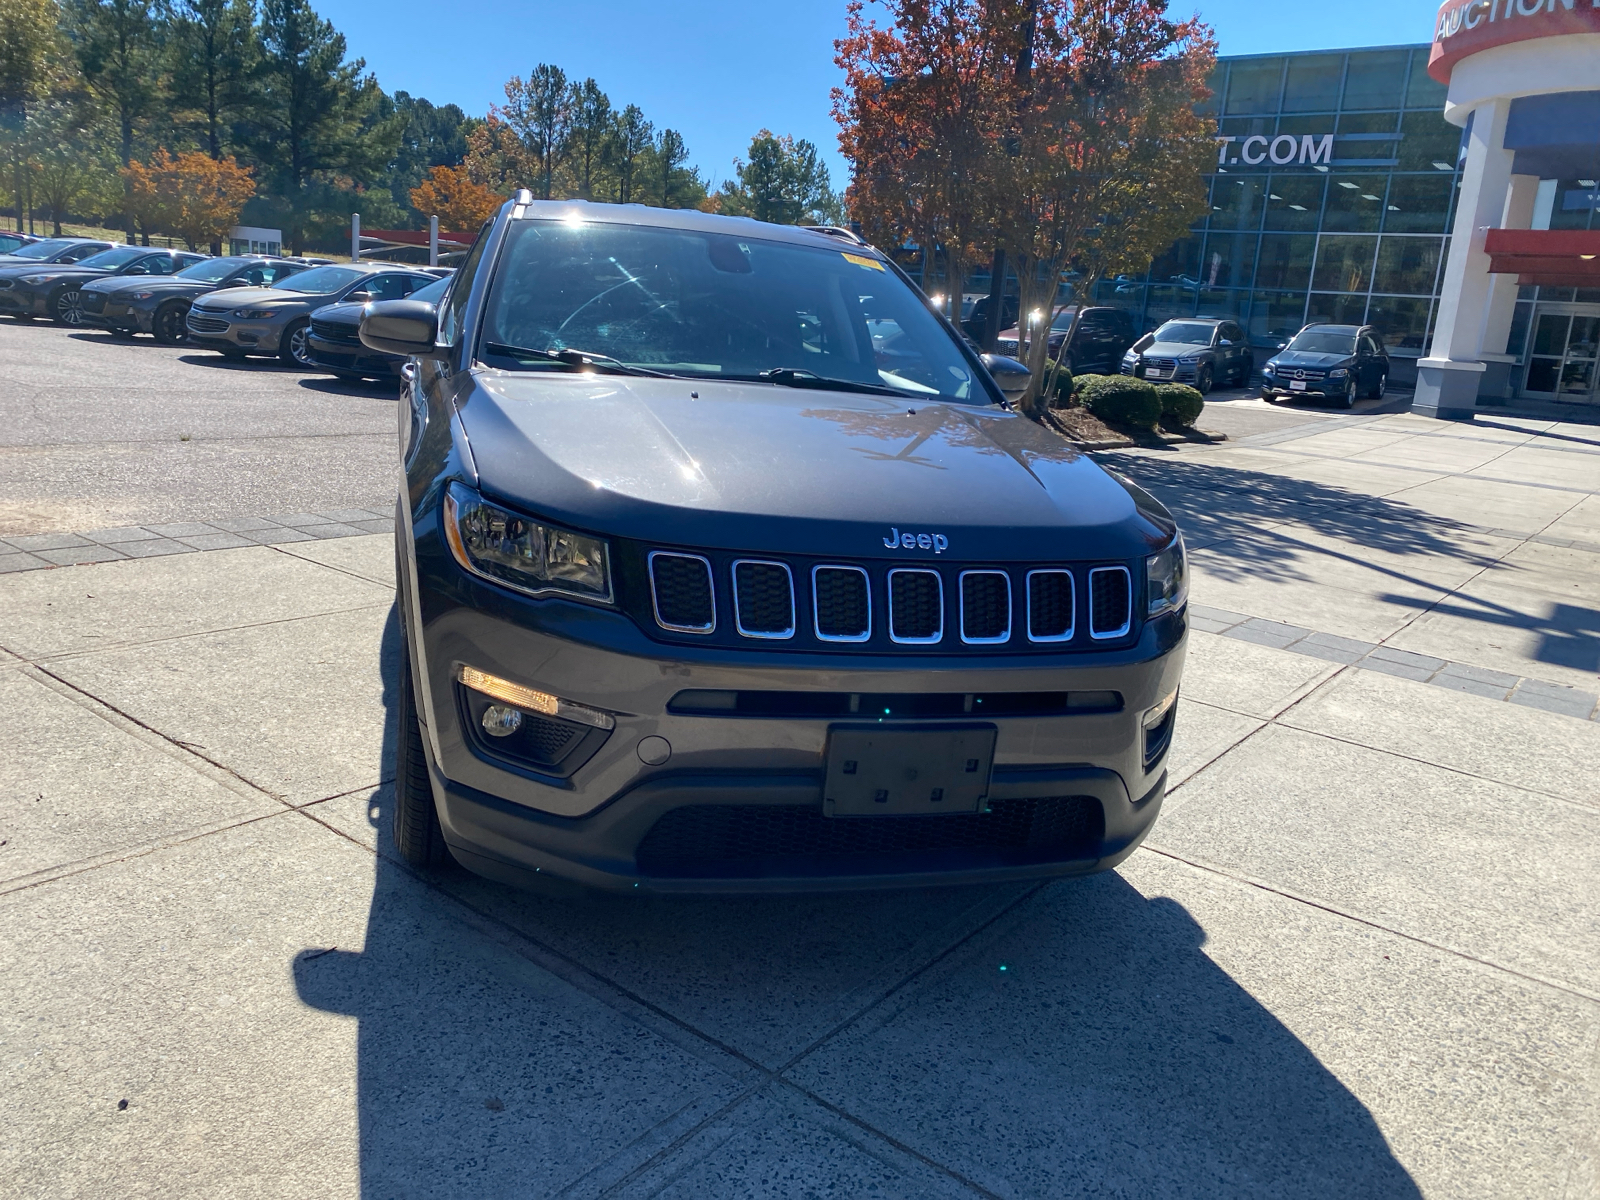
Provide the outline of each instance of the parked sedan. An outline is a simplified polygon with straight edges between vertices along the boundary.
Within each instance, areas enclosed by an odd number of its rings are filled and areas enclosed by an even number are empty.
[[[1380,399],[1385,393],[1390,364],[1379,330],[1371,326],[1314,324],[1305,327],[1265,365],[1263,375],[1262,397],[1270,402],[1286,395],[1319,394],[1334,398],[1345,408],[1352,408],[1358,395]]]
[[[132,246],[121,246],[107,249],[76,262],[62,262],[41,266],[12,266],[0,268],[0,311],[23,317],[47,316],[64,325],[77,326],[83,323],[82,288],[92,281],[114,277],[136,277],[167,276],[204,259],[202,255]]]
[[[434,276],[416,268],[397,269],[393,264],[354,263],[319,266],[295,275],[271,287],[232,289],[220,295],[205,295],[193,303],[186,318],[187,339],[190,343],[241,360],[250,355],[277,356],[286,364],[315,369],[316,364],[309,355],[308,335],[311,313],[342,302],[400,299],[436,281]]]
[[[308,338],[309,356],[314,366],[347,380],[398,377],[406,358],[369,349],[360,341],[360,326],[366,301],[335,304],[319,310],[312,316]],[[410,294],[409,299],[438,306],[451,281],[447,275]]]
[[[1075,330],[1073,324],[1078,306],[1061,306],[1054,312],[1049,333],[1049,352],[1052,359],[1058,354],[1070,330],[1073,338],[1066,355],[1067,366],[1075,373],[1093,371],[1115,373],[1126,350],[1135,339],[1135,328],[1130,314],[1123,310],[1109,307],[1086,307],[1078,318]],[[1018,357],[1020,345],[1020,327],[1012,327],[999,335],[996,351],[1004,356]]]
[[[139,332],[151,333],[159,343],[174,344],[184,340],[186,313],[196,297],[207,293],[242,287],[270,287],[308,268],[306,263],[261,256],[233,256],[199,261],[167,278],[112,278],[93,281],[83,286],[81,303],[84,323],[129,336]]]
[[[1187,318],[1168,321],[1130,347],[1121,362],[1120,372],[1155,381],[1189,383],[1204,395],[1217,383],[1227,386],[1244,386],[1254,371],[1254,354],[1243,331],[1234,321],[1214,318]]]
[[[18,266],[37,266],[45,264],[75,263],[90,256],[111,248],[114,244],[104,240],[84,238],[65,238],[36,239],[6,252],[0,256],[0,269]]]
[[[0,233],[0,256],[9,256],[21,247],[36,243],[40,240],[36,236],[18,231],[5,231]]]

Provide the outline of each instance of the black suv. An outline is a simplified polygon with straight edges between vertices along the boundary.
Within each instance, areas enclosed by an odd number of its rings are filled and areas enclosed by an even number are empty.
[[[1056,309],[1048,335],[1048,352],[1052,359],[1059,354],[1071,327],[1072,342],[1067,348],[1066,365],[1075,373],[1095,371],[1115,374],[1126,351],[1136,336],[1132,316],[1126,311],[1110,307],[1085,307],[1074,326],[1075,305]],[[1000,333],[996,347],[998,353],[1015,358],[1019,354],[1020,326]]]
[[[0,269],[0,309],[27,316],[47,316],[64,325],[78,326],[84,323],[83,287],[92,281],[114,277],[151,277],[168,276],[205,258],[197,254],[132,246],[122,246],[106,249],[75,262],[61,262],[41,267],[12,267]]]
[[[1244,331],[1235,321],[1216,318],[1196,317],[1169,320],[1133,344],[1122,358],[1120,372],[1154,381],[1189,383],[1203,394],[1208,394],[1214,385],[1245,386],[1254,371],[1254,355]]]
[[[1374,326],[1315,323],[1306,326],[1268,361],[1263,370],[1262,397],[1270,402],[1285,396],[1317,394],[1333,398],[1344,408],[1352,408],[1358,396],[1380,398],[1385,394],[1390,363],[1380,332]]]
[[[452,855],[477,872],[514,881],[554,876],[638,891],[736,891],[899,886],[1093,872],[1118,864],[1148,832],[1161,804],[1187,634],[1184,542],[1164,507],[1008,406],[979,358],[890,259],[851,235],[680,210],[534,200],[523,190],[480,233],[441,306],[408,299],[369,304],[359,334],[371,350],[414,357],[402,403],[397,549],[403,636],[394,814],[396,845],[417,864]]]
[[[83,322],[129,336],[139,332],[150,333],[162,344],[175,344],[184,340],[186,315],[196,296],[241,287],[270,287],[308,268],[306,262],[261,256],[231,256],[197,261],[172,276],[135,278],[120,277],[94,281],[84,285],[80,302]]]

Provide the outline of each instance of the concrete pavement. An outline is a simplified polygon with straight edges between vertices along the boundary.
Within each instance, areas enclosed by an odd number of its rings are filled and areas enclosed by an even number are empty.
[[[671,901],[527,895],[452,869],[422,876],[403,867],[387,840],[396,633],[389,538],[362,534],[19,571],[0,582],[0,1123],[0,1196],[805,1196],[1308,1195],[1600,1197],[1600,726],[1575,698],[1600,692],[1600,438],[1584,427],[1504,420],[1461,426],[1369,413],[1271,424],[1228,445],[1107,455],[1178,510],[1194,549],[1195,622],[1167,806],[1148,843],[1116,872],[1080,882],[851,897]],[[1551,688],[1565,709],[1516,700]]]

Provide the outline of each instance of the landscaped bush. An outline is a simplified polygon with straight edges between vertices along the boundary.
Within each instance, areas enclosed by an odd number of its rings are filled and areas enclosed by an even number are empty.
[[[1055,390],[1049,399],[1049,406],[1055,408],[1064,408],[1069,406],[1075,389],[1074,377],[1070,369],[1063,363],[1057,376]],[[1046,379],[1048,383],[1050,366],[1046,364]]]
[[[1205,401],[1200,392],[1189,385],[1172,383],[1154,385],[1160,399],[1163,417],[1171,423],[1184,427],[1191,427],[1203,411]]]
[[[1155,384],[1130,376],[1082,375],[1076,378],[1076,392],[1090,412],[1104,421],[1144,428],[1155,428],[1162,414],[1162,403]]]

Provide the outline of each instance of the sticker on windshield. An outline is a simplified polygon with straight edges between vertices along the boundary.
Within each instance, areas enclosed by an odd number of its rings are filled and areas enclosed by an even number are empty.
[[[875,259],[842,251],[844,259],[851,263],[866,268],[881,271],[885,269],[882,263]]]

